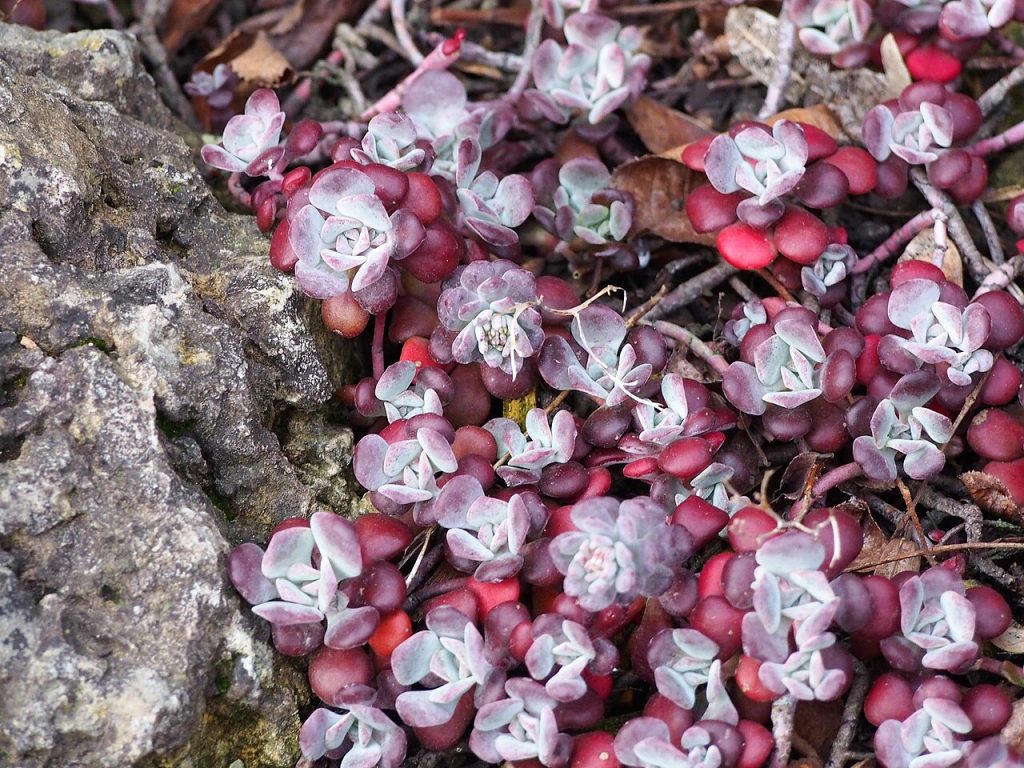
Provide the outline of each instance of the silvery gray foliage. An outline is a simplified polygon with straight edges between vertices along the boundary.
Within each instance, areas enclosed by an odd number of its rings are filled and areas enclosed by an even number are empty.
[[[604,305],[593,304],[574,314],[570,329],[573,337],[586,355],[586,364],[581,364],[569,343],[561,336],[549,335],[541,351],[538,368],[546,383],[555,389],[581,391],[607,406],[617,405],[629,399],[639,402],[645,402],[635,394],[651,378],[652,366],[648,363],[638,364],[638,355],[631,344],[623,344],[628,331],[625,321],[619,313]]]
[[[939,300],[940,292],[938,284],[922,278],[903,282],[891,291],[888,303],[888,315],[893,324],[910,332],[909,339],[891,334],[883,337],[879,345],[879,353],[890,366],[895,359],[910,357],[902,367],[897,367],[898,373],[918,369],[923,364],[944,364],[946,377],[954,384],[965,386],[972,384],[972,374],[988,371],[994,363],[993,353],[981,347],[990,334],[991,320],[988,310],[980,304],[972,303],[963,309]]]
[[[795,0],[788,5],[790,17],[799,28],[798,37],[808,51],[817,55],[830,57],[837,66],[846,67],[859,66],[865,62],[869,51],[866,40],[874,15],[873,7],[868,0]]]
[[[894,719],[884,721],[877,729],[874,739],[874,745],[879,762],[886,768],[922,768],[951,766],[960,763],[969,742],[964,738],[973,728],[970,719],[956,702],[943,698],[930,698],[923,701],[921,707],[902,722]]]
[[[595,674],[607,674],[611,672],[618,660],[618,652],[614,644],[605,638],[592,639],[588,631],[581,625],[558,614],[543,614],[533,621],[533,641],[527,651],[524,660],[531,677],[544,684],[546,692],[555,700],[561,702],[575,701],[584,695],[588,685],[582,676],[585,670]]]
[[[427,413],[442,415],[443,405],[439,395],[434,389],[424,385],[418,377],[416,364],[410,361],[399,361],[387,367],[375,386],[374,395],[380,402],[389,423]]]
[[[742,303],[739,310],[740,314],[727,321],[723,329],[723,334],[730,344],[738,347],[749,330],[754,326],[764,324],[768,322],[767,314],[761,300],[753,300]]]
[[[694,494],[731,515],[737,506],[733,501],[732,494],[727,485],[735,470],[728,465],[718,462],[714,462],[689,481],[689,494],[684,487],[684,492],[677,495],[677,504],[685,500],[689,495]],[[745,499],[737,503],[741,509],[746,503]]]
[[[490,663],[486,657],[483,637],[473,622],[458,610],[447,606],[433,608],[426,616],[426,629],[416,633],[397,646],[392,653],[391,667],[396,680],[403,685],[422,685],[427,689],[402,692],[396,699],[396,708],[404,723],[417,727],[429,727],[449,722],[461,698],[472,690],[476,706],[480,706],[500,696],[505,676],[504,671]]]
[[[183,89],[188,95],[204,98],[210,107],[216,109],[224,109],[229,107],[234,97],[234,87],[237,83],[237,78],[230,66],[224,63],[216,65],[212,73],[199,70],[194,71],[189,81],[185,83]]]
[[[650,58],[639,51],[642,40],[641,30],[631,26],[623,27],[613,20],[598,13],[575,13],[566,19],[563,30],[567,44],[565,48],[553,39],[545,40],[538,48],[532,60],[532,71],[535,87],[524,94],[525,105],[543,117],[557,123],[566,123],[571,117],[580,116],[593,125],[599,123],[620,107],[636,98],[644,86]]]
[[[805,290],[818,297],[824,296],[830,287],[842,283],[851,272],[858,260],[856,252],[848,245],[835,243],[827,246],[814,264],[810,266],[804,266],[801,270],[801,282]]]
[[[949,570],[935,566],[908,579],[900,588],[901,622],[902,637],[897,636],[883,641],[883,649],[888,657],[894,654],[916,658],[923,652],[919,663],[926,668],[955,672],[961,672],[978,658],[980,647],[974,640],[976,615],[974,606],[965,596],[965,586],[960,576]]]
[[[316,709],[303,724],[299,736],[300,749],[307,760],[317,760],[325,756],[334,760],[341,760],[341,768],[399,768],[406,757],[406,733],[378,708],[359,704],[351,704],[339,712],[324,708]]]
[[[415,518],[423,525],[433,521],[430,502],[434,500],[440,491],[436,481],[437,474],[457,471],[458,464],[448,439],[435,429],[421,427],[407,438],[389,443],[377,433],[366,434],[356,445],[353,463],[354,474],[363,487],[379,493],[397,505],[413,504]]]
[[[487,496],[476,477],[465,475],[451,478],[439,494],[435,508],[435,521],[447,530],[446,539],[449,552],[456,567],[466,571],[472,571],[477,580],[487,582],[499,581],[514,575],[523,565],[522,548],[528,539],[538,536],[547,521],[548,511],[538,496],[532,492],[512,495],[507,501]]]
[[[815,634],[810,631],[808,622],[804,622],[797,631],[796,642],[797,647],[783,662],[765,661],[759,669],[759,678],[768,689],[780,694],[788,693],[798,700],[811,701],[832,701],[844,693],[848,683],[848,676],[844,670],[829,667],[825,653],[836,648],[836,636],[830,632],[820,631]]]
[[[631,453],[647,453],[659,451],[678,438],[698,433],[687,427],[689,408],[686,397],[684,378],[677,374],[669,373],[663,376],[661,382],[661,395],[664,405],[648,402],[637,403],[633,411],[634,420],[640,445],[626,443],[621,447]]]
[[[428,70],[413,81],[402,100],[402,109],[415,125],[418,137],[429,142],[435,154],[430,172],[454,183],[458,162],[458,148],[465,139],[473,139],[481,150],[487,150],[501,140],[511,127],[513,118],[511,110],[500,102],[469,103],[465,88],[456,76],[446,70]]]
[[[692,710],[695,706],[698,688],[707,684],[712,675],[713,667],[717,664],[720,672],[720,663],[716,658],[719,648],[715,642],[697,630],[688,628],[661,631],[652,641],[647,652],[648,661],[654,672],[658,692],[684,709]]]
[[[519,677],[508,680],[504,686],[507,697],[481,706],[477,713],[469,741],[470,748],[478,757],[486,762],[497,764],[504,762],[535,759],[548,768],[561,768],[568,764],[572,745],[571,737],[559,732],[554,713],[558,702],[548,694],[543,685],[531,679]]]
[[[444,284],[445,288],[438,301],[439,322],[453,336],[452,354],[455,361],[466,364],[478,361],[516,377],[524,360],[537,354],[545,338],[541,315],[536,306],[538,302],[534,275],[507,260],[476,261],[458,269]]]
[[[363,164],[377,163],[389,166],[401,171],[430,171],[430,160],[425,149],[419,144],[415,123],[406,115],[394,112],[388,112],[377,115],[370,120],[360,146],[351,150],[352,158]]]
[[[1011,750],[999,736],[995,735],[973,742],[966,743],[964,747],[965,759],[964,768],[1022,768],[1024,764],[1024,758],[1016,750]]]
[[[379,619],[376,609],[367,606],[350,607],[348,599],[338,588],[341,583],[362,573],[362,557],[354,527],[349,521],[328,512],[317,512],[311,518],[309,527],[300,526],[283,529],[272,536],[265,552],[255,544],[244,544],[233,551],[229,559],[229,573],[233,583],[243,597],[252,604],[254,613],[273,624],[283,626],[317,623],[327,620],[327,631],[324,637],[325,644],[334,648],[350,648],[364,643],[376,627]],[[251,567],[258,557],[259,569]]]
[[[621,501],[606,496],[579,501],[572,509],[571,518],[578,530],[559,534],[550,543],[550,554],[556,566],[565,576],[563,588],[565,593],[574,597],[585,610],[597,612],[615,603],[627,604],[640,595],[654,597],[663,593],[672,582],[673,570],[692,552],[692,544],[684,528],[666,523],[664,509],[650,498],[639,497]]]
[[[545,199],[534,208],[534,215],[543,227],[568,243],[577,238],[593,247],[624,242],[631,227],[634,203],[631,195],[619,191],[611,187],[611,174],[601,161],[594,158],[576,158],[566,163],[558,170],[557,185],[551,192],[549,201]]]
[[[939,19],[940,28],[945,35],[955,40],[981,38],[1006,25],[1013,19],[1016,7],[1014,0],[955,0],[944,4]]]
[[[749,655],[768,662],[785,663],[790,656],[790,630],[794,629],[798,650],[802,648],[801,643],[816,650],[831,644],[815,640],[829,627],[839,606],[839,599],[831,588],[827,576],[820,570],[825,558],[825,548],[806,533],[790,530],[769,539],[757,550],[753,586],[753,611],[744,616],[742,627],[744,651]]]
[[[739,360],[731,363],[724,377],[723,390],[730,402],[742,412],[754,415],[762,415],[769,403],[786,408],[795,408],[819,397],[822,393],[822,372],[826,355],[816,332],[807,322],[796,318],[777,321],[774,327],[775,333],[757,346],[753,352],[754,365]]]
[[[266,169],[273,165],[273,161],[268,162],[271,153],[284,152],[279,146],[280,136],[286,117],[280,106],[277,95],[271,89],[257,89],[247,100],[243,114],[233,116],[225,126],[221,145],[207,144],[201,150],[202,159],[212,167],[231,172],[244,172],[252,171],[252,175],[264,175]]]
[[[878,161],[885,161],[892,153],[911,165],[923,165],[936,160],[943,149],[952,145],[954,126],[952,113],[945,108],[930,102],[923,102],[917,109],[894,112],[892,107],[886,104],[875,105],[865,116],[862,129],[863,144]]]
[[[742,744],[735,730],[729,724],[706,718],[691,726],[683,733],[678,746],[674,745],[668,726],[661,718],[638,717],[630,720],[619,730],[614,743],[615,755],[622,764],[636,768],[720,768],[726,764],[726,758],[716,741],[720,738],[730,739],[735,743]]]
[[[569,461],[574,451],[577,432],[575,420],[571,411],[563,410],[556,412],[549,425],[547,410],[536,408],[528,412],[525,421],[526,435],[513,420],[501,417],[490,420],[482,426],[495,438],[499,457],[507,455],[508,461],[495,471],[509,487],[539,482],[544,467]]]
[[[792,191],[804,176],[808,157],[808,143],[802,127],[792,121],[780,120],[770,128],[754,125],[740,130],[735,137],[723,133],[712,141],[704,158],[705,174],[715,189],[724,194],[745,191],[754,197],[741,202],[736,211],[740,219],[754,226],[764,226],[777,220],[785,210],[780,198]]]
[[[870,479],[892,483],[897,477],[896,456],[903,454],[903,471],[910,477],[921,480],[933,477],[944,467],[945,457],[940,448],[953,436],[953,425],[948,417],[924,406],[940,390],[936,375],[928,371],[919,371],[904,376],[894,387],[889,396],[878,404],[870,420],[871,435],[858,436],[853,443],[853,456]]]
[[[458,224],[491,245],[509,247],[517,244],[520,240],[513,228],[523,223],[531,213],[535,202],[532,185],[524,176],[513,174],[500,178],[490,170],[481,171],[482,149],[478,139],[469,137],[462,140],[456,148],[455,191],[460,208]]]

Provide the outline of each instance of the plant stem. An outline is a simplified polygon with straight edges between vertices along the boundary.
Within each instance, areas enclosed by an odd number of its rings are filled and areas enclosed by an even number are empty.
[[[870,678],[864,665],[858,662],[855,667],[855,676],[845,703],[841,723],[835,737],[826,768],[842,768],[851,744],[856,733],[862,707],[869,689]]]
[[[445,70],[459,58],[465,31],[460,28],[449,38],[438,44],[430,54],[419,62],[416,69],[405,78],[396,86],[368,109],[360,115],[360,120],[367,121],[375,115],[396,110],[400,107],[402,98],[414,82],[427,71],[436,70]]]
[[[975,293],[975,298],[984,293],[1004,289],[1024,271],[1024,254],[1017,254],[991,272],[982,280],[981,284]]]
[[[1005,255],[1000,238],[992,218],[984,202],[977,200],[970,207],[982,229],[988,246],[991,259],[995,264],[1001,264],[1005,262]]]
[[[423,62],[424,58],[414,41],[407,25],[405,0],[390,0],[390,8],[395,35],[401,45],[407,59],[418,68]]]
[[[930,184],[921,169],[915,168],[911,173],[912,180],[932,207],[947,215],[949,233],[956,244],[972,277],[980,283],[989,275],[989,269],[985,266],[983,258],[973,241],[959,212],[947,195]]]
[[[508,104],[515,104],[526,89],[532,76],[532,62],[534,54],[540,44],[543,31],[544,20],[543,3],[539,0],[532,0],[530,14],[527,21],[526,34],[522,56],[522,66],[507,93],[501,99]]]
[[[385,369],[384,352],[383,348],[385,327],[385,320],[387,313],[386,311],[374,316],[374,327],[371,354],[373,374],[375,379],[379,380],[383,374]]]
[[[777,113],[783,101],[785,89],[789,82],[792,71],[792,62],[795,48],[796,34],[796,27],[789,13],[789,0],[783,0],[779,16],[776,52],[772,79],[769,85],[764,103],[758,114],[758,119],[765,119]]]
[[[659,305],[652,309],[647,318],[653,320],[660,319],[670,314],[679,308],[690,304],[707,291],[725,281],[730,277],[738,272],[736,268],[722,261],[678,286],[667,294]]]
[[[241,205],[247,208],[251,208],[251,194],[245,190],[241,183],[242,172],[232,172],[228,178],[227,185],[229,191],[234,199]]]
[[[836,487],[859,477],[863,475],[863,471],[859,464],[855,462],[851,462],[834,468],[817,480],[812,489],[812,497],[816,499],[822,497],[829,491]]]
[[[787,768],[792,747],[792,739],[794,728],[794,719],[797,700],[789,693],[774,701],[771,711],[772,729],[775,745],[775,749],[770,768]]]
[[[652,326],[664,335],[681,343],[689,349],[692,353],[705,362],[720,375],[724,376],[729,367],[729,363],[720,355],[715,352],[689,330],[681,326],[665,321],[656,321]]]
[[[1012,70],[986,91],[977,101],[983,115],[987,116],[1005,100],[1010,90],[1024,80],[1024,64],[1020,64]]]
[[[1024,140],[1024,120],[999,134],[977,142],[967,149],[973,154],[982,157],[1002,150]]]

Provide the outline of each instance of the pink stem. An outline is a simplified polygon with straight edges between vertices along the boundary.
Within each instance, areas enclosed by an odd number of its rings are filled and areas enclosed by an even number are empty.
[[[373,372],[374,378],[379,380],[385,371],[383,344],[384,339],[386,311],[374,316],[374,326],[371,355]]]
[[[729,368],[729,364],[723,357],[712,350],[701,340],[688,330],[678,325],[665,321],[658,321],[653,324],[656,329],[664,335],[681,343],[685,346],[695,355],[706,362],[710,366],[720,375],[724,376]]]
[[[393,111],[400,107],[402,98],[416,80],[425,72],[433,70],[444,70],[451,66],[459,58],[462,42],[466,34],[464,29],[458,28],[452,36],[441,43],[419,64],[415,70],[390,91],[368,109],[360,115],[360,120],[367,121],[374,116],[381,113]]]
[[[1003,132],[995,136],[980,141],[968,148],[971,153],[977,156],[985,156],[997,152],[1024,141],[1024,120]]]
[[[247,208],[251,208],[251,194],[243,188],[241,182],[242,172],[232,172],[228,179],[227,186],[234,199],[241,205]]]
[[[936,212],[933,208],[916,215],[893,233],[871,253],[859,261],[853,268],[853,274],[862,274],[866,272],[875,264],[890,258],[916,235],[934,224]]]
[[[300,82],[286,100],[283,109],[292,119],[311,98],[314,80],[312,77],[307,77]],[[333,66],[339,65],[344,59],[344,52],[337,50],[332,50],[326,58],[326,61]]]
[[[864,472],[858,463],[854,462],[853,462],[834,468],[818,479],[812,490],[812,497],[819,498],[823,496],[830,490],[841,484],[849,481],[861,476]]]

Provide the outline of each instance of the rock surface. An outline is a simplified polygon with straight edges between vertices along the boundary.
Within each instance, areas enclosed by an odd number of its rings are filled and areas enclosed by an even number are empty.
[[[350,362],[316,327],[315,310],[266,262],[267,242],[249,217],[226,213],[212,197],[143,67],[133,38],[112,31],[62,35],[0,25],[0,465],[0,730],[0,766],[225,766],[238,759],[248,768],[294,765],[299,714],[308,695],[302,673],[274,656],[260,627],[226,582],[223,562],[231,542],[265,538],[274,522],[324,507],[351,513],[357,503],[348,469],[352,437],[325,406]]]

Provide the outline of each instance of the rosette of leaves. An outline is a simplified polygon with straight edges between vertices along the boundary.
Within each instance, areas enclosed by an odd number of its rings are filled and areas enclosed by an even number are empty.
[[[987,309],[979,303],[972,303],[962,310],[958,307],[940,300],[940,288],[934,281],[915,279],[899,284],[890,294],[888,304],[888,316],[894,325],[909,332],[909,339],[892,334],[884,336],[879,343],[879,354],[887,366],[903,374],[919,368],[923,364],[944,364],[946,378],[954,384],[964,386],[972,384],[972,374],[989,370],[995,362],[991,351],[982,348],[991,331],[991,318]]]
[[[723,391],[731,403],[744,413],[761,416],[769,404],[791,409],[806,404],[822,395],[826,355],[816,332],[806,321],[798,318],[791,318],[775,322],[774,334],[758,344],[753,353],[754,365],[741,361],[734,361],[726,371],[723,382]]]
[[[733,502],[733,494],[727,485],[735,472],[734,468],[720,462],[714,462],[689,481],[689,489],[684,489],[682,493],[677,494],[677,504],[692,494],[731,514],[736,506]],[[738,506],[742,507],[745,501],[741,501]]]
[[[391,167],[401,171],[429,171],[432,154],[428,155],[417,135],[416,126],[407,115],[394,112],[388,112],[377,115],[370,120],[359,147],[351,149],[352,158],[363,164],[377,163]]]
[[[958,41],[985,37],[994,30],[1001,28],[1013,20],[1016,8],[1015,0],[954,0],[943,5],[939,20],[939,28],[943,36],[954,41]]]
[[[900,588],[901,626],[902,636],[889,637],[882,641],[882,648],[887,658],[898,668],[911,670],[920,667],[955,672],[963,671],[977,660],[980,650],[975,638],[975,606],[967,599],[963,580],[954,572],[936,566],[908,579]]]
[[[440,491],[436,481],[436,474],[456,471],[458,464],[448,439],[440,432],[428,426],[410,428],[409,423],[424,417],[420,416],[405,422],[394,422],[405,426],[405,436],[390,442],[378,434],[369,434],[360,439],[355,448],[353,466],[356,479],[368,490],[375,492],[395,505],[415,505],[414,514],[420,524],[429,524],[432,520],[429,503],[435,499]]]
[[[453,360],[464,364],[481,362],[515,377],[521,369],[523,360],[535,356],[544,341],[541,313],[536,309],[537,299],[535,278],[531,273],[506,260],[473,262],[459,270],[449,278],[438,301],[438,316],[441,324],[452,338],[451,348]]]
[[[624,241],[631,227],[634,203],[632,196],[611,187],[611,174],[601,161],[594,158],[576,158],[566,163],[558,170],[557,185],[549,194],[537,195],[550,204],[535,206],[533,213],[543,227],[569,244],[577,239],[594,248]]]
[[[505,683],[506,697],[480,707],[475,719],[469,742],[471,750],[484,761],[495,764],[535,759],[548,768],[561,768],[568,764],[572,743],[571,737],[559,732],[554,712],[558,702],[547,693],[543,685],[528,678],[512,678]]]
[[[803,128],[793,121],[781,120],[770,127],[755,125],[744,128],[735,135],[721,134],[712,141],[704,158],[704,169],[709,181],[716,190],[724,194],[744,191],[754,196],[742,201],[737,208],[738,218],[752,226],[762,227],[774,222],[784,213],[784,206],[779,199],[793,190],[804,176],[808,159],[808,144]]]
[[[368,175],[352,168],[332,166],[314,177],[306,195],[308,202],[289,212],[288,242],[298,259],[295,268],[295,276],[303,292],[315,298],[326,299],[350,290],[358,292],[371,287],[384,276],[392,258],[403,258],[417,248],[426,233],[423,226],[410,211],[399,209],[390,215],[376,192],[376,186]]]
[[[319,623],[326,619],[328,627],[323,642],[330,647],[339,649],[355,647],[365,642],[376,628],[379,618],[377,610],[368,606],[350,606],[347,597],[339,591],[339,584],[362,573],[362,556],[354,527],[350,522],[331,513],[317,512],[311,518],[309,527],[297,526],[283,529],[272,535],[265,552],[255,543],[246,543],[233,550],[229,558],[229,576],[242,597],[252,604],[254,613],[274,625],[283,626]]]
[[[1024,759],[1018,751],[1011,750],[999,736],[992,736],[973,742],[964,743],[964,751],[966,758],[963,768],[1019,768],[1024,763]]]
[[[852,271],[858,260],[858,256],[851,246],[844,244],[833,243],[828,245],[812,266],[804,266],[801,270],[801,283],[805,290],[820,298],[825,296],[829,289],[842,283]]]
[[[761,325],[768,322],[767,313],[760,299],[744,302],[736,307],[731,319],[727,321],[723,329],[723,335],[730,344],[738,347],[749,330],[756,325]]]
[[[853,443],[854,458],[868,477],[881,482],[893,483],[897,476],[896,456],[903,454],[903,471],[912,478],[922,480],[931,478],[940,472],[946,460],[941,448],[953,436],[953,425],[948,417],[924,406],[938,393],[939,383],[935,374],[928,371],[919,371],[904,376],[893,388],[888,398],[882,400],[873,412],[870,422],[871,434],[858,436]]]
[[[396,708],[404,723],[416,727],[427,727],[441,725],[450,721],[461,698],[472,690],[477,707],[500,697],[505,673],[487,660],[482,635],[473,622],[461,612],[449,606],[439,606],[429,611],[426,617],[426,629],[416,633],[399,644],[392,653],[391,668],[396,680],[404,686],[421,685],[427,689],[402,692],[396,699]]]
[[[877,729],[874,739],[874,746],[878,760],[884,768],[915,768],[919,766],[951,766],[961,763],[968,741],[964,738],[973,728],[971,721],[961,707],[954,700],[943,698],[928,698],[923,701],[921,707],[903,721],[892,719],[884,721]]]
[[[752,588],[754,611],[743,617],[743,643],[746,654],[765,661],[784,662],[790,657],[789,631],[795,626],[797,634],[808,643],[827,629],[839,608],[839,599],[831,588],[827,577],[820,569],[825,557],[824,547],[809,535],[799,531],[788,531],[771,538],[758,548]]]
[[[234,88],[237,83],[237,78],[229,65],[222,63],[217,65],[211,73],[200,70],[194,71],[189,81],[184,84],[183,89],[190,96],[205,99],[208,107],[214,110],[223,110],[229,107],[234,98]],[[275,139],[270,146],[277,144]]]
[[[206,144],[201,151],[202,159],[212,167],[231,172],[242,172],[254,176],[263,175],[285,150],[279,146],[281,133],[286,117],[280,106],[277,95],[271,89],[257,89],[247,100],[243,114],[234,116],[226,124],[222,138],[222,145]]]
[[[523,565],[522,549],[527,540],[540,534],[548,518],[548,511],[537,494],[531,492],[512,495],[507,501],[487,496],[478,480],[472,476],[454,476],[440,492],[435,507],[435,521],[447,530],[446,543],[453,565],[461,570],[472,572],[477,580],[485,582],[499,581],[517,573]]]
[[[598,124],[620,107],[636,98],[644,86],[651,58],[639,51],[642,40],[641,32],[635,27],[624,27],[600,13],[574,13],[565,22],[563,30],[567,44],[565,48],[553,39],[545,40],[538,48],[532,60],[532,74],[535,87],[524,94],[527,104],[545,118],[557,123],[564,123],[574,116],[581,116],[591,124]]]
[[[325,708],[319,708],[304,722],[299,735],[300,748],[304,757],[309,760],[318,760],[322,757],[341,761],[342,768],[399,768],[406,757],[406,733],[379,709],[368,705],[352,704],[339,713]]]
[[[559,336],[550,335],[544,343],[538,363],[540,373],[548,385],[556,389],[581,391],[607,406],[615,406],[628,399],[643,402],[635,393],[648,382],[653,369],[650,363],[639,363],[637,353],[631,344],[623,344],[628,331],[625,320],[615,311],[602,305],[591,305],[574,314],[570,328],[573,338],[584,353],[587,362],[581,363],[569,342]]]
[[[658,691],[684,709],[692,710],[695,706],[697,689],[709,682],[719,649],[717,644],[698,630],[688,628],[663,631],[656,635],[648,650],[648,661],[654,672]]]
[[[501,247],[509,247],[517,244],[520,240],[513,228],[523,223],[533,210],[535,200],[531,184],[524,176],[513,174],[500,178],[490,170],[480,171],[482,148],[478,141],[472,137],[461,140],[457,148],[457,163],[455,171],[456,196],[460,207],[460,222],[473,233],[489,244]]]
[[[672,582],[674,571],[692,552],[692,542],[684,528],[666,523],[664,509],[650,498],[639,497],[621,501],[606,496],[578,502],[569,514],[577,530],[560,534],[551,541],[550,554],[558,570],[565,575],[563,587],[565,593],[574,597],[585,610],[597,612],[615,603],[627,604],[640,595],[655,597],[663,593]]]
[[[798,37],[808,51],[816,55],[830,57],[835,66],[844,67],[861,66],[867,60],[869,48],[865,41],[873,20],[874,12],[871,3],[866,0],[794,0],[788,7],[791,19],[799,28]]]
[[[587,684],[582,676],[584,671],[599,675],[610,674],[618,660],[618,651],[610,641],[601,637],[592,639],[585,627],[558,614],[543,614],[534,621],[532,629],[533,640],[526,653],[524,661],[532,678],[543,683],[547,694],[559,702],[569,702],[577,700],[587,692]]]
[[[399,361],[387,367],[374,387],[374,395],[389,423],[409,418],[426,413],[441,415],[443,411],[443,404],[437,391],[424,383],[425,376],[417,376],[417,365],[410,361]]]
[[[572,412],[564,410],[556,412],[549,425],[547,410],[540,408],[529,410],[525,420],[526,435],[513,420],[501,417],[490,420],[482,426],[496,439],[499,457],[508,455],[508,461],[495,471],[509,487],[539,482],[544,467],[567,462],[572,458],[577,434],[576,424]]]
[[[887,104],[876,105],[865,116],[862,128],[862,139],[865,147],[880,162],[885,160],[892,154],[912,165],[923,165],[938,159],[941,149],[950,147],[953,141],[954,125],[953,115],[948,109],[924,100],[916,109],[905,109],[897,105],[896,111]]]
[[[783,662],[766,661],[759,667],[758,676],[765,687],[781,695],[788,693],[798,700],[811,701],[833,701],[846,691],[850,681],[847,673],[844,669],[828,664],[837,656],[846,652],[836,644],[836,636],[830,632],[820,631],[820,625],[812,628],[812,622],[804,622],[798,628],[795,639],[797,647]]]
[[[676,374],[670,373],[663,376],[661,382],[661,396],[665,406],[661,407],[653,403],[638,403],[633,411],[634,420],[637,426],[637,436],[641,442],[656,450],[662,448],[681,437],[698,433],[688,428],[689,408],[686,397],[684,378]]]
[[[639,768],[720,768],[725,765],[733,765],[743,745],[742,736],[731,724],[706,718],[684,730],[677,747],[664,720],[651,717],[638,717],[630,720],[620,729],[614,740],[615,755],[623,765]]]

